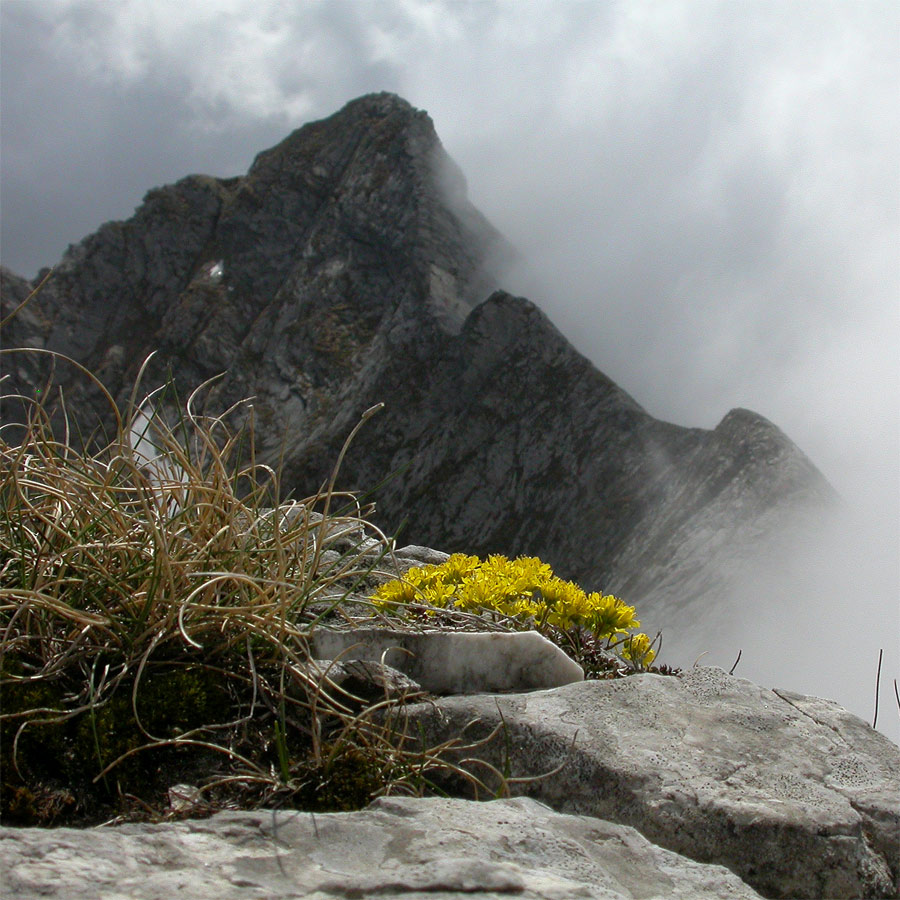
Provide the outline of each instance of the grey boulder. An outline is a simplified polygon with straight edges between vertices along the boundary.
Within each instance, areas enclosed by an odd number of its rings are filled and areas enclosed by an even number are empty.
[[[559,811],[591,816],[633,826],[652,842],[701,862],[725,865],[764,896],[787,898],[900,897],[900,751],[892,742],[832,702],[764,688],[714,668],[694,668],[681,677],[645,674],[614,681],[590,681],[527,694],[443,698],[405,707],[408,730],[433,745],[460,734],[477,741],[499,726],[506,736],[479,748],[479,756],[502,770],[509,761],[512,776],[527,779],[560,769],[548,777],[512,783],[512,792],[537,798]]]
[[[221,813],[207,820],[84,830],[0,829],[0,859],[4,872],[4,897],[10,900],[56,897],[68,900],[152,900],[177,897],[187,900],[248,900],[252,898],[332,898],[402,897],[406,900],[441,900],[463,896],[477,900],[514,896],[527,900],[566,900],[585,897],[600,900],[703,900],[708,897],[747,900],[760,897],[724,867],[699,864],[652,844],[633,829],[583,816],[563,815],[527,798],[478,803],[440,799],[382,798],[361,812],[321,814],[265,811]]]

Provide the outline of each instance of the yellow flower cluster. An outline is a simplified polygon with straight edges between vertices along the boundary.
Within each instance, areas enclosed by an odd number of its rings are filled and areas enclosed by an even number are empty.
[[[430,615],[449,607],[473,613],[492,612],[526,623],[542,632],[550,625],[564,632],[573,629],[585,629],[609,645],[618,645],[624,657],[641,669],[649,666],[656,655],[646,634],[631,634],[631,630],[640,627],[633,608],[614,596],[596,592],[588,593],[572,582],[565,581],[554,575],[550,566],[535,557],[522,557],[512,560],[500,555],[492,555],[485,562],[474,556],[457,553],[440,566],[428,565],[409,569],[402,578],[381,585],[372,598],[377,610],[396,611],[411,604],[421,605]]]

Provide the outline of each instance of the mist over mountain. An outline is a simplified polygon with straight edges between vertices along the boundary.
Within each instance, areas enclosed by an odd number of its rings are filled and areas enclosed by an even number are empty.
[[[735,617],[776,602],[762,587],[793,567],[799,542],[838,508],[835,494],[810,460],[774,424],[746,409],[731,410],[714,429],[687,428],[658,420],[571,346],[533,302],[504,292],[503,272],[514,251],[466,198],[465,179],[443,150],[430,118],[393,94],[375,94],[357,99],[329,118],[306,125],[257,157],[245,177],[222,179],[197,174],[149,192],[131,220],[106,224],[67,252],[34,301],[4,328],[4,347],[41,346],[67,354],[96,373],[120,402],[127,398],[143,359],[156,350],[143,384],[151,390],[171,372],[182,396],[208,378],[226,373],[209,391],[208,406],[219,411],[251,396],[262,461],[283,465],[284,488],[298,498],[315,492],[326,478],[344,439],[366,409],[382,401],[386,409],[367,423],[348,452],[338,487],[366,491],[377,485],[378,522],[390,533],[403,526],[403,540],[451,551],[540,555],[565,577],[620,595],[637,608],[646,631],[662,628],[682,654],[707,645]],[[71,406],[109,423],[108,406],[92,385],[57,367]],[[47,374],[45,361],[21,355],[3,367],[15,391],[31,393]],[[4,270],[3,316],[25,298],[34,285]]]

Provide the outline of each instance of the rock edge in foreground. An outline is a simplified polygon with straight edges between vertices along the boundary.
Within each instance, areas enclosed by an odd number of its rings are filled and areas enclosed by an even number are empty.
[[[591,681],[525,694],[446,697],[405,707],[406,728],[430,746],[460,735],[475,742],[500,727],[505,737],[479,748],[480,756],[501,770],[509,760],[512,777],[535,780],[512,783],[511,792],[531,796],[562,812],[589,815],[635,827],[651,841],[696,860],[725,865],[766,896],[788,898],[892,897],[900,895],[900,747],[834,703],[761,687],[716,668],[696,667],[677,677],[643,674],[613,681]],[[464,795],[465,783],[446,786]],[[552,777],[536,777],[558,769]]]
[[[650,843],[635,830],[588,817],[562,815],[526,797],[482,803],[448,799],[383,798],[358,813],[311,814],[283,811],[225,812],[208,819],[160,825],[137,825],[85,830],[0,829],[0,857],[4,872],[4,896],[9,900],[56,897],[72,900],[149,900],[161,897],[181,897],[196,900],[247,900],[253,898],[401,897],[405,900],[435,900],[463,896],[472,900],[513,896],[528,900],[627,900],[660,896],[672,900],[749,900],[760,896],[723,867],[699,864]]]

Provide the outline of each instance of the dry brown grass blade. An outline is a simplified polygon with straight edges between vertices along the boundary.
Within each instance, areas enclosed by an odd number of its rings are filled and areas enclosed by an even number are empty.
[[[279,472],[257,459],[251,434],[233,431],[228,424],[236,406],[215,417],[200,413],[202,385],[190,394],[181,417],[170,424],[146,405],[166,394],[163,389],[137,398],[150,361],[145,359],[123,411],[85,366],[46,351],[37,351],[73,366],[93,383],[109,405],[116,432],[105,446],[80,451],[70,445],[72,411],[60,393],[64,436],[57,438],[48,409],[49,383],[40,398],[19,398],[29,411],[21,443],[11,447],[0,427],[0,685],[3,696],[4,759],[21,778],[25,790],[38,747],[54,745],[52,727],[68,728],[65,741],[80,741],[78,767],[65,777],[84,777],[99,790],[110,780],[131,779],[132,788],[116,789],[104,808],[130,794],[138,812],[154,805],[139,789],[142,757],[174,750],[212,753],[223,760],[223,770],[209,772],[208,785],[258,791],[258,799],[289,798],[299,772],[318,764],[326,773],[344,758],[371,760],[374,793],[424,791],[430,772],[463,768],[442,758],[453,742],[434,748],[415,748],[390,718],[401,697],[369,704],[310,674],[308,637],[312,629],[330,617],[350,621],[341,604],[394,547],[384,534],[369,523],[356,498],[336,490],[339,469],[354,435],[380,407],[367,410],[345,443],[322,491],[302,501],[280,502]],[[199,721],[179,720],[178,702],[194,703],[205,716],[207,694],[228,707]],[[172,696],[173,719],[159,718],[157,685],[174,676],[183,687]],[[133,425],[143,415],[152,429],[151,454],[137,448]],[[17,770],[23,744],[29,744],[25,767]],[[266,747],[278,749],[278,764],[265,756]]]

